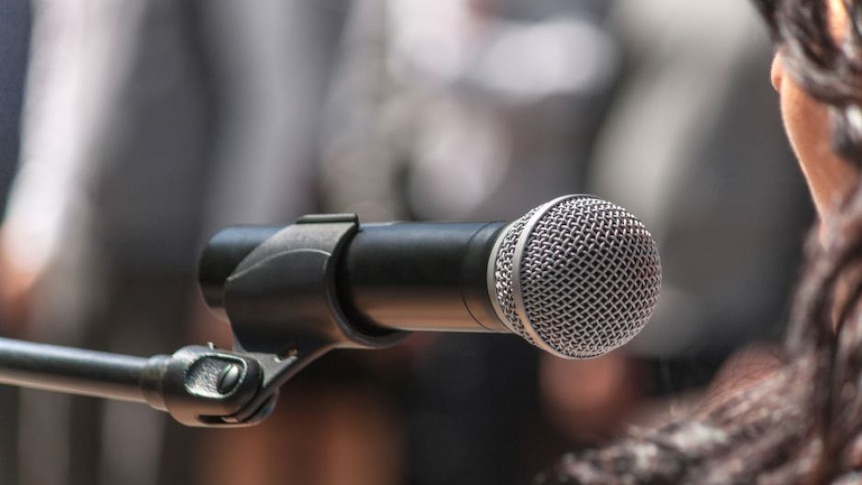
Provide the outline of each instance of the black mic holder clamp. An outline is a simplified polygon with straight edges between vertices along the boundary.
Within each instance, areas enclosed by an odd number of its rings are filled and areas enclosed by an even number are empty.
[[[262,228],[256,237],[249,237],[250,232],[227,229],[213,237],[202,256],[199,277],[204,296],[210,306],[224,311],[230,322],[234,337],[233,350],[218,349],[214,346],[187,346],[168,356],[164,355],[142,358],[0,339],[0,382],[105,398],[144,402],[157,409],[169,412],[177,421],[189,426],[208,427],[248,426],[262,421],[274,408],[282,385],[307,364],[333,348],[379,348],[391,345],[407,337],[405,332],[365,327],[360,322],[350,321],[338,302],[335,272],[341,250],[359,228],[356,214],[307,216],[282,229]]]
[[[214,236],[201,260],[201,280],[208,303],[215,308],[221,307],[231,323],[234,336],[234,352],[226,352],[211,348],[201,352],[204,362],[221,364],[220,370],[211,374],[206,385],[211,389],[220,387],[228,392],[209,399],[199,409],[204,412],[211,404],[218,413],[193,417],[199,423],[223,425],[253,424],[265,418],[273,408],[281,386],[308,363],[333,348],[381,348],[397,343],[407,335],[403,332],[365,328],[349,320],[338,302],[335,272],[341,250],[359,228],[358,217],[352,214],[306,216],[262,241],[251,240],[248,245],[237,244],[235,238],[244,233],[230,228]],[[251,251],[232,269],[239,255],[221,247]],[[175,418],[189,425],[185,417],[172,412]]]

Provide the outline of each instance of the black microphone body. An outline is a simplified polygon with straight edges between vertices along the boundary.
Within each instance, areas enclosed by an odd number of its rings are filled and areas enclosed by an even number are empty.
[[[488,267],[492,251],[506,224],[495,223],[403,223],[363,225],[345,248],[338,266],[337,275],[338,292],[343,309],[360,324],[407,331],[426,331],[511,332],[497,316],[491,303],[488,287]]]

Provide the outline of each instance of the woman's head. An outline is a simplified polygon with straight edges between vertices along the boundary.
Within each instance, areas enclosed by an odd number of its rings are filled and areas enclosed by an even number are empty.
[[[772,83],[780,95],[782,113],[789,139],[808,182],[819,214],[826,221],[840,207],[858,183],[858,167],[862,166],[862,53],[862,46],[857,23],[851,20],[854,6],[841,0],[755,0],[771,26],[778,48],[772,68]]]

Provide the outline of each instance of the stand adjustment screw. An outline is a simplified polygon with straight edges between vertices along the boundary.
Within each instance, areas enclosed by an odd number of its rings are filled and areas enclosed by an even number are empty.
[[[225,367],[220,376],[217,387],[219,393],[226,395],[233,391],[239,384],[241,379],[242,371],[239,365],[235,364],[230,364]]]

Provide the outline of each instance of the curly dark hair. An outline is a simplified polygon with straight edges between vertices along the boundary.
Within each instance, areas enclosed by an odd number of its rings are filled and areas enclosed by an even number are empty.
[[[539,484],[623,485],[709,484],[841,485],[862,484],[862,190],[857,186],[820,239],[812,234],[806,249],[806,265],[798,288],[780,368],[749,387],[707,402],[694,414],[652,430],[632,432],[631,436],[607,447],[566,456],[554,469],[536,478]],[[851,164],[862,168],[862,0],[842,0],[850,21],[841,36],[830,30],[828,0],[753,0],[770,29],[777,48],[781,49],[785,72],[810,95],[829,106],[834,150]]]

